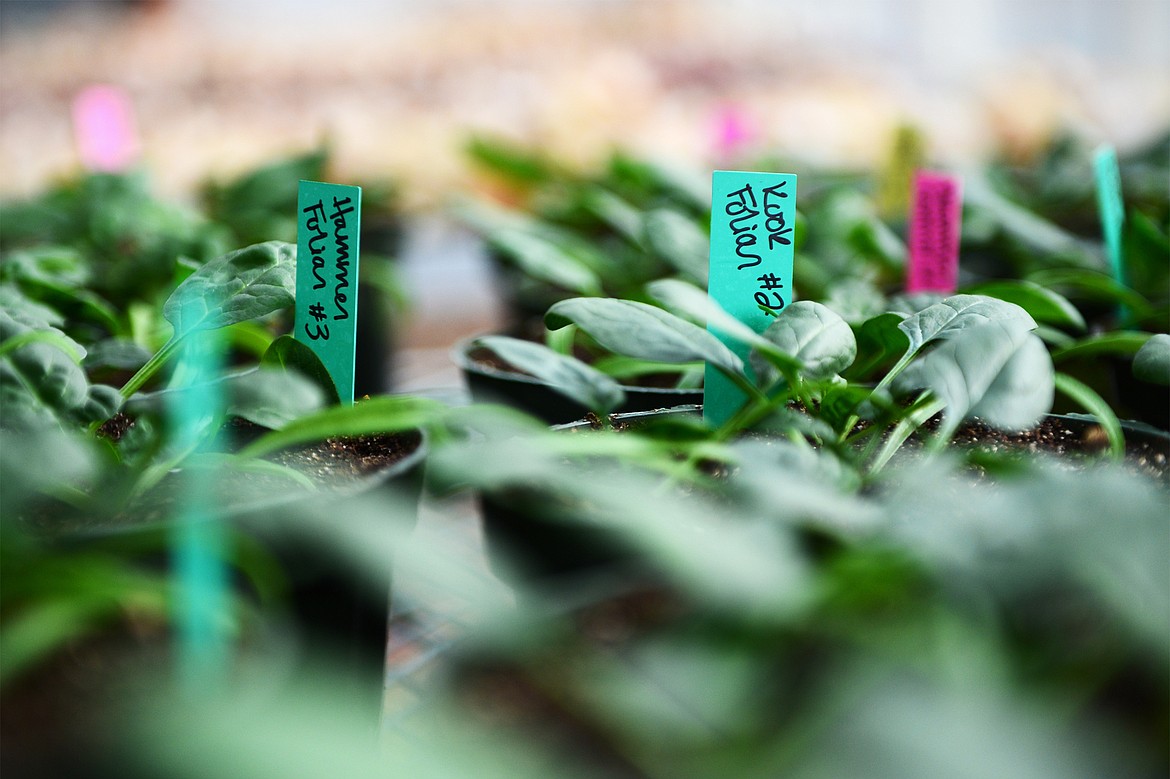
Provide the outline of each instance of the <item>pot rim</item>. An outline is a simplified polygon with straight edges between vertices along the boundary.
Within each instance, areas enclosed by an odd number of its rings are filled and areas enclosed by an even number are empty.
[[[267,498],[222,507],[213,518],[222,521],[232,521],[245,517],[252,512],[277,509],[281,506],[306,497],[317,498],[328,496],[343,498],[373,489],[421,467],[429,453],[430,440],[426,430],[421,427],[390,434],[395,435],[417,433],[419,437],[418,445],[409,453],[383,468],[340,484],[336,487],[324,487],[314,493],[273,496],[269,490]],[[79,529],[73,532],[52,536],[57,541],[67,540],[82,541],[117,537],[122,535],[165,531],[175,526],[173,518],[139,523],[119,523]]]
[[[702,404],[686,404],[682,405],[645,411],[621,412],[609,415],[613,422],[629,422],[653,416],[665,416],[675,414],[702,414]],[[1120,420],[1121,426],[1126,432],[1148,437],[1170,446],[1170,431],[1164,431],[1151,425],[1135,420]],[[1044,417],[1073,423],[1077,425],[1099,424],[1093,415],[1075,413],[1061,414],[1047,413]],[[550,429],[556,431],[573,430],[592,427],[594,423],[583,418],[572,422],[551,426]]]

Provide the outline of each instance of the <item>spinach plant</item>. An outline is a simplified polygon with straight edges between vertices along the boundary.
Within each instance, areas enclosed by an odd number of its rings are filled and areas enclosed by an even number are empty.
[[[508,208],[482,199],[466,199],[457,206],[457,216],[483,237],[508,284],[504,294],[516,308],[518,317],[539,316],[551,302],[575,294],[639,297],[646,282],[671,275],[705,283],[709,198],[700,176],[618,152],[602,170],[580,173],[542,155],[485,138],[474,138],[468,149],[474,161],[501,180],[510,192]]]

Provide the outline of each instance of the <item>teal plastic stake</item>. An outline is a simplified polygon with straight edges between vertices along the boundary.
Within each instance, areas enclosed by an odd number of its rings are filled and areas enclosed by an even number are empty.
[[[712,179],[712,204],[708,291],[712,298],[737,319],[759,333],[767,329],[778,313],[793,300],[793,270],[797,175],[787,174],[729,171],[714,171]],[[704,417],[714,424],[722,424],[741,407],[746,399],[741,390],[714,367],[707,365],[704,380]],[[711,327],[711,332],[747,362],[751,348]]]
[[[1123,231],[1125,216],[1118,161],[1114,147],[1104,144],[1096,150],[1093,158],[1100,219],[1111,271],[1116,281],[1123,286],[1129,286],[1123,252]],[[1121,303],[1118,309],[1120,324],[1124,327],[1132,325],[1132,315],[1128,307]]]
[[[227,551],[224,531],[218,517],[215,497],[217,476],[208,468],[184,468],[176,475],[180,488],[171,539],[172,564],[178,581],[176,610],[179,641],[179,676],[182,689],[188,694],[202,694],[215,690],[224,677],[228,658],[228,643],[225,630],[230,608],[225,560]],[[221,342],[216,331],[207,331],[189,339],[183,349],[176,373],[175,391],[168,394],[168,412],[176,428],[175,444],[179,453],[195,451],[223,405],[218,386],[213,380],[219,372]]]
[[[342,405],[352,405],[354,400],[354,374],[358,296],[361,187],[306,181],[300,181],[298,197],[298,242],[294,336],[309,346],[319,357],[333,380]]]

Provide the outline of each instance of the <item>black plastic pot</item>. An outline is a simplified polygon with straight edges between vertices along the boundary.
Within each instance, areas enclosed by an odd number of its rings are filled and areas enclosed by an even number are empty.
[[[357,695],[368,698],[363,704],[374,718],[380,706],[391,592],[373,588],[343,550],[345,545],[322,542],[322,522],[281,522],[292,510],[303,516],[326,517],[339,523],[347,521],[344,509],[346,498],[385,495],[388,510],[387,532],[412,530],[417,521],[417,510],[423,484],[423,467],[429,447],[422,431],[398,434],[409,453],[381,470],[320,492],[291,506],[283,497],[265,495],[261,486],[256,502],[235,502],[224,507],[225,519],[253,539],[278,566],[285,586],[276,603],[295,636],[297,673],[312,673],[315,662],[324,657],[359,681]],[[93,530],[62,542],[83,544],[90,540],[132,539],[138,535],[154,534],[162,547],[174,527],[169,520],[147,524],[121,525]],[[167,566],[170,562],[162,557],[157,564]],[[385,560],[388,572],[393,561]]]
[[[538,486],[525,487],[480,496],[485,543],[493,571],[503,580],[525,586],[550,585],[602,574],[621,574],[631,569],[634,558],[633,550],[623,543],[619,535],[604,529],[549,519],[551,501],[557,499],[541,491]],[[1129,452],[1158,453],[1170,460],[1170,434],[1139,423],[1122,422]],[[688,405],[667,409],[617,414],[611,418],[617,426],[638,426],[673,414],[701,414],[702,405]],[[1084,438],[1098,424],[1092,417],[1080,415],[1048,415],[1074,432],[1078,438]],[[589,420],[579,420],[552,428],[561,431],[592,429],[596,424]]]
[[[1124,414],[1163,430],[1170,430],[1170,387],[1158,385],[1142,381],[1133,376],[1133,357],[1109,359],[1110,377],[1117,402]]]
[[[395,322],[389,303],[379,289],[369,284],[359,283],[360,302],[355,335],[355,352],[360,358],[355,362],[354,389],[355,398],[383,395],[393,390],[396,366]]]
[[[335,664],[339,663],[355,677],[361,679],[361,695],[371,695],[367,707],[380,706],[391,592],[372,589],[365,578],[355,573],[353,563],[342,550],[322,544],[319,536],[312,533],[275,533],[264,539],[288,579],[288,604],[303,645],[305,672],[317,656],[326,656]],[[386,521],[397,523],[401,530],[412,530],[417,521],[417,509],[423,483],[423,466],[427,451],[426,438],[418,432],[407,434],[417,444],[411,453],[384,469],[355,483],[345,493],[387,493],[388,504],[400,510]],[[324,496],[316,502],[315,509],[330,512],[337,522],[345,522],[343,494],[334,498]],[[387,560],[389,570],[393,561]]]
[[[566,397],[541,380],[517,371],[500,369],[481,359],[489,353],[473,345],[474,337],[458,342],[451,351],[452,359],[460,369],[472,398],[475,402],[496,402],[533,415],[550,425],[566,424],[583,418],[590,409]],[[627,402],[616,411],[623,413],[651,411],[702,402],[702,389],[661,388],[623,385]]]
[[[525,586],[564,583],[574,579],[601,574],[621,575],[635,559],[632,549],[614,532],[575,523],[558,521],[549,518],[551,502],[558,499],[534,485],[479,496],[488,561],[494,573],[504,581]],[[701,413],[701,405],[689,404],[674,407],[614,414],[611,418],[615,424],[636,426],[668,415]],[[565,431],[589,429],[593,423],[582,418],[570,423],[554,426],[554,430]]]

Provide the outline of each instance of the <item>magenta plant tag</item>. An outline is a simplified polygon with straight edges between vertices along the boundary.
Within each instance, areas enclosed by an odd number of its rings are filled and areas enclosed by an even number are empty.
[[[797,175],[791,174],[726,171],[714,171],[712,181],[712,203],[708,293],[723,309],[758,333],[765,331],[781,309],[794,299],[792,286]],[[707,364],[704,380],[704,418],[716,424],[722,424],[743,405],[746,396],[717,369]],[[747,363],[750,347],[735,339],[727,337],[715,328],[708,329]]]
[[[756,137],[754,125],[747,113],[734,104],[727,104],[718,109],[713,118],[714,149],[720,159],[731,159],[739,155]]]
[[[957,284],[961,215],[961,185],[958,178],[934,172],[919,171],[915,174],[910,219],[910,239],[908,265],[906,276],[906,291],[910,293],[925,292],[936,292],[949,295],[956,291]]]
[[[358,290],[361,187],[306,181],[300,181],[298,196],[298,239],[294,335],[297,340],[305,343],[315,352],[333,379],[341,405],[352,405],[354,400],[354,384]]]
[[[137,158],[139,149],[134,124],[130,98],[123,89],[111,85],[93,85],[81,91],[74,100],[72,112],[76,142],[80,158],[84,167],[93,171],[114,173],[122,171],[131,166]]]

